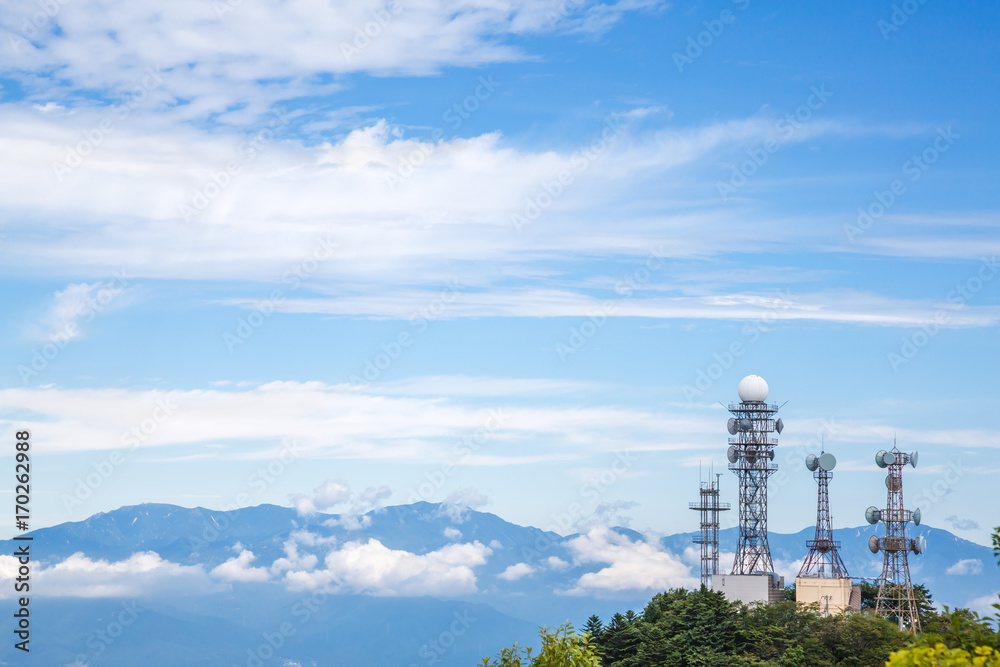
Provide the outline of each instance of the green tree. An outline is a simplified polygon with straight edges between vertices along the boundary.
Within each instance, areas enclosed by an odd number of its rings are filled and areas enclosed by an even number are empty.
[[[768,667],[809,665],[822,666],[865,667],[884,664],[893,650],[904,649],[913,638],[907,633],[902,633],[891,623],[869,612],[822,616],[816,610],[801,610],[792,600],[771,605],[744,605],[729,603],[721,593],[703,588],[695,591],[675,590],[656,594],[639,617],[629,624],[625,615],[617,614],[606,628],[601,647],[605,654],[604,667],[674,667],[715,666]]]
[[[639,634],[634,621],[630,623],[626,617],[619,612],[612,616],[611,621],[605,629],[600,648],[605,653],[605,664],[613,664],[626,658],[635,656],[641,641]]]
[[[600,644],[604,635],[604,627],[599,617],[595,614],[590,616],[583,628],[583,630],[595,643]]]
[[[1000,562],[1000,525],[994,529],[994,533],[992,535],[992,540],[993,550],[995,558]]]
[[[861,609],[875,609],[876,606],[879,587],[878,583],[875,581],[862,580],[860,584],[861,590]]]
[[[932,595],[925,585],[919,584],[912,587],[917,606],[918,616],[922,629],[932,623],[938,615],[933,602]]]
[[[601,656],[594,643],[588,636],[576,634],[571,624],[565,624],[553,630],[543,627],[540,631],[541,647],[537,655],[532,656],[532,648],[518,647],[516,643],[511,647],[502,649],[494,659],[484,658],[479,667],[602,667]]]

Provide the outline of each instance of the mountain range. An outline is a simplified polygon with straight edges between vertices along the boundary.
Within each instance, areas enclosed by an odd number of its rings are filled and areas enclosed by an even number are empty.
[[[471,666],[515,641],[531,644],[539,625],[557,625],[568,620],[580,625],[594,612],[606,620],[614,611],[640,610],[654,593],[668,587],[697,585],[698,565],[689,532],[656,538],[625,528],[592,527],[567,536],[507,522],[493,514],[446,505],[422,502],[384,508],[359,516],[316,513],[303,517],[294,509],[266,504],[227,512],[159,504],[136,505],[32,532],[32,641],[29,661],[7,641],[0,649],[0,664],[79,665],[228,665],[300,667],[330,665]],[[924,535],[929,551],[909,559],[914,582],[927,585],[939,605],[986,607],[1000,588],[1000,574],[990,549],[927,525],[910,528],[910,536]],[[853,577],[877,577],[882,556],[869,553],[866,542],[876,526],[837,529],[843,559]],[[769,534],[775,566],[791,585],[814,528],[791,534]],[[719,532],[724,572],[736,543],[736,528]],[[1,556],[0,578],[13,578],[10,556]],[[14,554],[14,541],[5,541],[0,554]],[[14,586],[8,581],[0,584],[8,599]]]

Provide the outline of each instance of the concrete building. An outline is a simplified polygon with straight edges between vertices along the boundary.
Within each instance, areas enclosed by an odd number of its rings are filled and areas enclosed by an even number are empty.
[[[851,578],[836,578],[806,577],[798,576],[796,580],[796,601],[802,606],[817,603],[819,610],[823,615],[836,614],[846,610],[860,611],[861,605],[861,585],[853,584]]]
[[[749,604],[756,602],[767,604],[772,604],[784,599],[784,578],[773,573],[765,574],[739,575],[732,574],[726,575],[717,575],[712,578],[713,584],[713,590],[722,591],[728,601]]]

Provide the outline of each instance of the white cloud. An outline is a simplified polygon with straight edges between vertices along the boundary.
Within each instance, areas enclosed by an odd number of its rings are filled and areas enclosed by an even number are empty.
[[[794,581],[804,562],[804,557],[796,560],[786,561],[778,559],[774,561],[774,565],[776,573],[784,577],[786,583],[790,583]]]
[[[356,514],[346,513],[336,518],[332,518],[325,521],[323,525],[331,527],[340,527],[348,531],[355,531],[364,529],[370,527],[372,522],[370,516]]]
[[[1000,323],[1000,306],[958,306],[930,299],[909,299],[884,296],[861,290],[839,290],[823,292],[803,292],[780,302],[766,293],[718,293],[706,296],[651,296],[616,300],[614,311],[607,316],[662,319],[755,320],[765,314],[773,321],[817,321],[911,328],[924,326],[936,312],[946,314],[940,326],[944,328],[989,327]],[[443,315],[449,318],[476,317],[584,317],[595,312],[604,312],[607,297],[574,290],[530,287],[519,289],[495,289],[470,293],[462,292],[454,304],[450,304]],[[393,299],[366,299],[360,295],[341,295],[334,298],[289,298],[276,307],[280,312],[408,318],[419,307],[433,300],[437,294],[431,291],[413,290],[397,294]],[[244,298],[229,301],[251,309],[255,303]]]
[[[508,567],[498,575],[498,578],[508,581],[516,581],[526,576],[533,574],[536,570],[531,566],[526,563],[518,563]]]
[[[594,508],[593,515],[595,520],[609,526],[616,525],[626,527],[630,525],[631,519],[623,513],[639,505],[635,502],[618,500],[613,502],[604,502],[600,503]],[[615,473],[615,480],[623,478],[626,473]],[[601,483],[598,475],[595,486]],[[608,473],[607,469],[600,472]]]
[[[357,593],[381,596],[459,595],[474,593],[477,589],[474,568],[485,563],[492,550],[478,542],[448,545],[438,550],[420,555],[405,551],[389,549],[376,539],[370,539],[366,542],[356,541],[347,543],[326,555],[323,569],[290,571],[284,576],[288,587],[294,590],[308,590],[319,589],[337,593]]]
[[[349,531],[361,530],[370,526],[372,522],[370,513],[382,511],[383,501],[390,497],[392,493],[388,486],[383,485],[379,487],[369,487],[357,495],[356,499],[350,508],[338,516],[324,521],[323,525],[331,527],[341,527]],[[339,498],[338,502],[344,502],[350,498],[349,490],[346,482],[340,482],[329,496]]]
[[[32,574],[37,580],[36,590],[40,596],[97,598],[102,597],[133,597],[141,595],[198,595],[218,590],[220,585],[208,577],[202,565],[186,566],[164,560],[155,552],[149,551],[134,554],[122,561],[93,560],[81,553],[74,554],[62,561],[48,567],[36,567]],[[12,582],[17,575],[17,560],[11,556],[0,556],[0,595],[13,589]]]
[[[333,506],[347,501],[350,497],[350,487],[348,481],[341,479],[328,479],[314,489],[312,496],[300,494],[291,494],[290,499],[300,516],[306,516],[314,514],[318,511],[325,510]]]
[[[567,4],[562,0],[500,0],[488,3],[460,0],[447,3],[389,2],[381,0],[344,0],[319,4],[302,0],[264,0],[250,4],[178,0],[162,7],[135,6],[127,12],[109,12],[101,0],[77,0],[61,3],[49,21],[5,56],[0,72],[41,75],[50,96],[59,81],[87,89],[127,90],[139,83],[150,65],[160,72],[165,97],[189,101],[174,113],[191,115],[218,111],[225,120],[244,117],[248,112],[235,103],[249,100],[252,110],[260,105],[260,98],[297,97],[331,88],[313,81],[313,75],[362,71],[383,74],[430,74],[449,66],[472,67],[530,57],[506,41],[518,36],[558,29],[599,34],[610,28],[623,14],[659,4],[632,0],[608,4],[585,2]],[[1,24],[20,40],[22,23],[31,22],[31,8],[8,12]],[[94,30],[92,16],[102,15],[102,30]],[[60,71],[57,82],[43,76],[54,69]],[[281,79],[281,86],[257,83]],[[45,111],[59,109],[50,102]],[[114,62],[115,68],[100,65]]]
[[[550,569],[559,571],[564,570],[569,568],[570,564],[558,557],[554,556],[547,558],[545,562]]]
[[[690,567],[682,562],[674,553],[665,550],[653,541],[633,541],[603,526],[594,526],[585,534],[571,540],[567,543],[576,564],[603,563],[607,565],[596,572],[586,573],[579,578],[573,587],[564,592],[570,595],[604,595],[628,592],[698,586],[698,579],[692,575]]]
[[[37,337],[56,342],[67,342],[85,337],[84,325],[89,323],[102,313],[125,306],[132,302],[135,292],[123,282],[110,281],[103,282],[70,284],[64,290],[55,292],[51,303],[42,318],[41,325],[36,333]]]
[[[978,575],[982,573],[983,567],[983,562],[979,559],[961,559],[947,569],[945,574],[952,575]]]
[[[450,526],[444,529],[443,533],[446,538],[450,540],[456,541],[462,538],[462,531]]]
[[[476,509],[488,504],[489,500],[487,496],[470,487],[462,489],[458,490],[448,495],[441,506],[440,511],[443,515],[447,516],[455,523],[462,524],[468,517],[469,509]]]
[[[219,565],[209,573],[214,577],[228,581],[251,582],[263,582],[269,580],[269,573],[267,568],[250,566],[256,557],[251,551],[243,549],[238,556],[230,559]]]
[[[995,592],[970,600],[967,605],[967,608],[984,616],[988,614],[993,615],[998,611],[992,606],[1000,603],[1000,591],[993,591]]]
[[[320,509],[326,509],[334,505],[339,504],[348,500],[350,496],[350,487],[347,481],[342,479],[329,479],[314,490],[314,504]]]
[[[391,496],[392,492],[389,486],[383,485],[379,487],[369,487],[360,493],[359,497],[362,502],[374,508],[380,507],[383,501],[387,500]]]
[[[318,557],[314,554],[299,554],[298,543],[308,546],[315,546],[336,543],[336,538],[322,538],[304,530],[293,532],[290,539],[283,544],[285,556],[277,559],[272,563],[270,570],[272,574],[277,575],[290,570],[299,571],[306,571],[314,569],[318,562]]]
[[[384,396],[376,388],[359,388],[315,382],[272,382],[252,387],[199,389],[167,391],[128,389],[0,389],[0,420],[16,420],[18,426],[45,430],[50,452],[125,449],[129,432],[155,413],[159,404],[175,407],[141,444],[140,448],[163,447],[213,460],[270,460],[282,454],[302,458],[432,462],[454,460],[453,444],[488,419],[491,409],[471,406],[459,396]],[[483,465],[498,465],[542,454],[552,460],[586,460],[594,454],[628,449],[635,452],[676,451],[716,447],[719,417],[712,406],[665,406],[659,411],[596,404],[588,407],[526,401],[527,405],[504,406],[505,425],[491,434],[495,458],[471,461]],[[837,438],[845,442],[872,442],[892,438],[895,430],[902,440],[921,445],[933,444],[1000,448],[1000,432],[978,429],[899,429],[888,423],[839,420]],[[445,512],[462,519],[467,507],[480,508],[487,500],[480,492],[466,490],[446,498]],[[366,492],[379,504],[387,491],[362,492],[354,502],[365,511],[379,508],[365,503]],[[800,423],[803,432],[820,428],[808,420]]]

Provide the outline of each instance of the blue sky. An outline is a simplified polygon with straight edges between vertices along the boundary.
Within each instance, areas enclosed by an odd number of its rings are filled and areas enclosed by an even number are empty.
[[[892,444],[921,452],[921,466],[906,473],[908,494],[928,522],[984,544],[997,521],[992,483],[1000,469],[997,399],[1000,247],[996,196],[998,8],[989,4],[853,2],[831,6],[796,3],[528,2],[174,2],[165,8],[76,0],[51,6],[0,4],[0,242],[5,306],[0,313],[0,430],[32,429],[36,444],[34,525],[48,525],[143,501],[219,507],[266,502],[347,513],[420,499],[467,504],[518,522],[571,533],[596,521],[667,533],[694,529],[699,467],[725,462],[725,410],[743,375],[765,376],[786,423],[771,503],[770,528],[792,532],[814,522],[815,484],[800,461],[824,442],[840,461],[831,492],[835,525],[859,525],[865,507],[886,501],[873,453]],[[735,503],[735,478],[723,469],[722,494]]]

